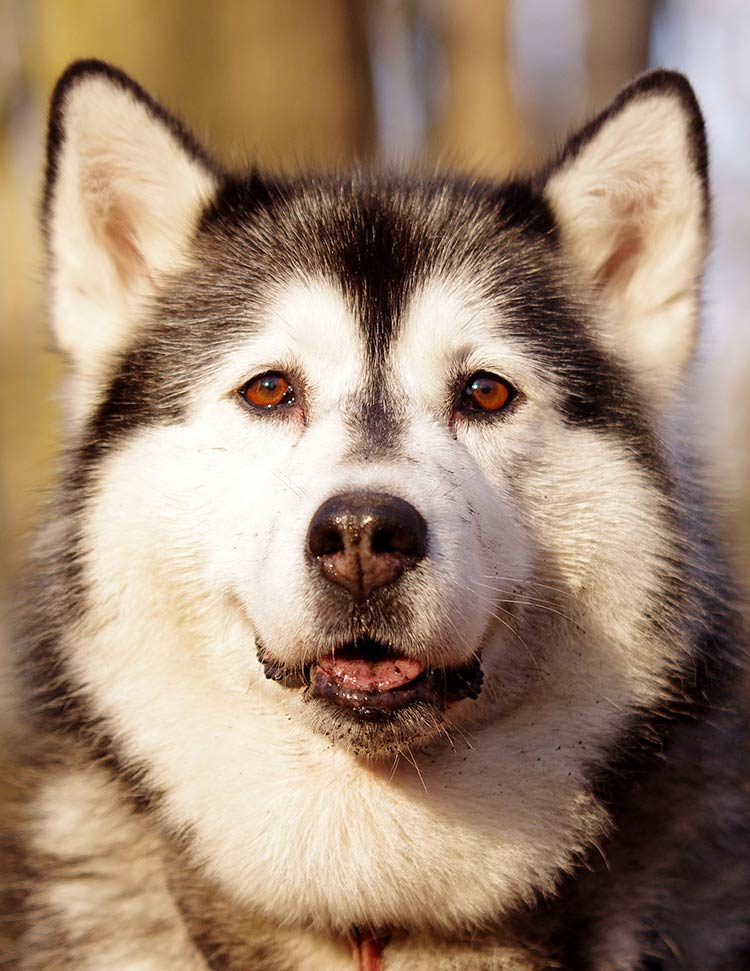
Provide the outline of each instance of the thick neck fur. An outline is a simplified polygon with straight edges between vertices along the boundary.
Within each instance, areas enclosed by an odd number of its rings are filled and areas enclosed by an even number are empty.
[[[719,712],[708,727],[690,718],[676,718],[661,756],[635,771],[615,814],[613,831],[598,843],[556,893],[509,914],[485,930],[442,936],[395,927],[373,929],[386,941],[387,967],[401,971],[497,968],[507,971],[539,971],[552,967],[581,971],[624,971],[641,966],[662,969],[739,968],[746,889],[748,885],[746,807],[742,786],[748,765],[716,753],[736,751],[746,727],[737,714]],[[58,843],[53,853],[43,832],[37,801],[27,848],[32,902],[40,910],[35,932],[39,955],[18,966],[33,971],[54,966],[62,971],[98,966],[94,955],[132,946],[128,930],[115,920],[101,920],[101,888],[116,902],[122,893],[132,893],[134,914],[143,900],[139,938],[180,954],[181,967],[209,967],[218,971],[349,971],[353,965],[346,938],[276,922],[240,906],[201,871],[184,844],[164,838],[142,802],[138,807],[129,792],[111,779],[102,787],[96,776],[109,770],[82,769],[76,785],[58,791],[74,797],[68,810],[82,812],[81,845]],[[59,942],[66,925],[65,907],[55,903],[54,885],[65,886],[72,877],[92,889],[91,913],[79,926],[79,963],[60,964]],[[58,750],[59,766],[51,778],[76,778],[77,743]],[[715,935],[716,911],[722,914],[725,934]],[[46,894],[33,878],[43,874]],[[115,902],[108,917],[118,916]]]

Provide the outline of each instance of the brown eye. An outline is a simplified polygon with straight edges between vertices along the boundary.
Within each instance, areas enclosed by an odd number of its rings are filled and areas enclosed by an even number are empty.
[[[256,408],[267,410],[277,408],[281,406],[292,406],[295,402],[294,391],[290,383],[284,375],[273,372],[268,372],[253,379],[241,389],[240,393],[247,403]]]
[[[497,376],[489,373],[480,372],[471,377],[462,395],[460,406],[463,410],[486,413],[494,413],[498,412],[510,403],[515,394],[514,389],[506,382]]]

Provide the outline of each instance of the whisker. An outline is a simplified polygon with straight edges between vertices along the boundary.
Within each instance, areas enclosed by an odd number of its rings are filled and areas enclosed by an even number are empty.
[[[453,738],[448,729],[445,719],[442,720],[437,720],[437,728],[445,737],[450,747],[453,754],[457,753]]]
[[[532,579],[504,576],[493,574],[478,574],[479,578],[489,580],[497,580],[515,584],[519,584],[523,587],[532,586],[549,589],[561,595],[574,599],[579,599],[577,595],[568,588]]]
[[[404,757],[414,768],[424,791],[427,795],[427,788],[423,777],[416,760],[408,745],[405,745],[406,749],[406,753],[403,753],[399,748],[399,752],[404,755]]]
[[[393,781],[393,779],[397,770],[401,755],[400,751],[398,751],[394,758],[393,764],[390,771],[389,778],[389,783]]]
[[[493,598],[492,602],[497,605],[505,603],[538,608],[560,616],[571,623],[575,623],[575,620],[550,602],[536,599],[521,599],[517,598],[497,599]],[[478,583],[477,581],[469,580],[474,585],[493,589],[489,584]],[[496,592],[509,593],[510,591],[497,589]]]
[[[461,737],[468,750],[475,751],[475,747],[471,742],[469,738],[459,725],[452,722],[446,717],[444,717],[444,722],[451,727],[450,728],[458,733]]]

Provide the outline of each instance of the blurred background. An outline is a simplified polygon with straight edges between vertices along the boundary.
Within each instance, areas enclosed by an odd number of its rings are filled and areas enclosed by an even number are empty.
[[[229,164],[255,161],[266,167],[330,166],[357,158],[403,163],[422,158],[496,177],[535,163],[569,130],[601,106],[631,77],[650,65],[677,67],[690,75],[707,114],[715,201],[715,238],[708,277],[702,366],[693,388],[728,512],[729,534],[747,577],[750,528],[750,394],[746,391],[750,359],[750,204],[750,3],[739,0],[292,0],[0,0],[0,535],[0,598],[6,601],[37,511],[51,482],[58,422],[57,363],[47,347],[37,210],[40,197],[47,99],[55,79],[72,58],[95,55],[123,67],[185,120]]]

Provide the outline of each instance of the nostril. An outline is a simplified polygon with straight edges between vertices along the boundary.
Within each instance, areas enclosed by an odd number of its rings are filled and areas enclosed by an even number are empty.
[[[391,529],[385,528],[375,530],[371,540],[371,548],[374,554],[382,554],[394,552],[394,547]]]
[[[309,552],[314,556],[329,556],[343,551],[345,547],[344,539],[340,530],[334,526],[323,523],[318,525],[314,524],[310,530],[308,541]]]
[[[415,518],[407,524],[394,522],[375,530],[372,536],[371,545],[373,553],[377,555],[394,554],[412,559],[421,559],[425,554],[425,548],[426,528],[422,526],[424,522],[417,512],[419,519]]]
[[[426,539],[427,529],[425,521],[416,510],[410,508],[409,514],[402,520],[392,523],[387,530],[382,531],[386,534],[381,541],[385,544],[382,552],[392,553],[415,560],[421,560],[426,554]]]

